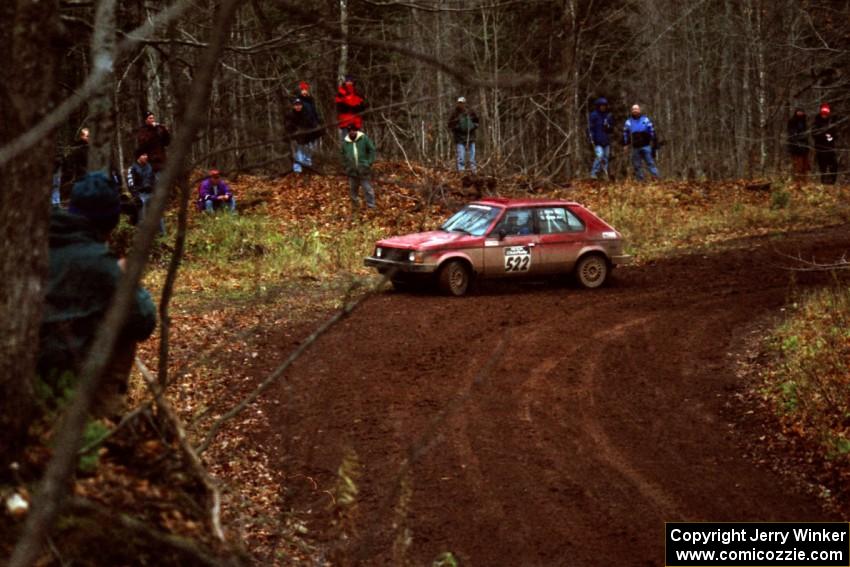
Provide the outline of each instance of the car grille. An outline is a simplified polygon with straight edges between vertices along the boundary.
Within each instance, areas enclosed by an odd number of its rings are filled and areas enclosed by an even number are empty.
[[[383,247],[382,254],[382,258],[389,261],[404,262],[408,262],[410,250],[393,248],[389,248]]]

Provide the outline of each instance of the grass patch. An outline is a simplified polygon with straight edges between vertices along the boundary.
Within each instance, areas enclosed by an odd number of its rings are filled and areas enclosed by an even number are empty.
[[[848,460],[850,453],[850,288],[836,286],[811,292],[798,300],[785,320],[775,330],[768,341],[776,359],[767,371],[762,393],[770,402],[787,430],[819,444],[827,458]]]

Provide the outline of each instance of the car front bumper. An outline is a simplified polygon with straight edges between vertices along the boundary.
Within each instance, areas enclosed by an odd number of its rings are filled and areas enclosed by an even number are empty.
[[[364,259],[364,266],[376,268],[382,274],[394,269],[398,272],[411,273],[431,273],[435,272],[437,268],[437,264],[416,264],[416,263],[387,260],[372,256]]]
[[[626,255],[612,256],[611,255],[610,260],[613,265],[618,266],[632,264],[634,260],[634,256],[625,254]]]

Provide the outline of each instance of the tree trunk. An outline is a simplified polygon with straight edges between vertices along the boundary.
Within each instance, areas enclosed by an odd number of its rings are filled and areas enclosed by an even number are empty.
[[[22,444],[33,405],[32,388],[39,329],[42,314],[44,285],[47,268],[47,243],[50,179],[56,142],[51,131],[29,150],[3,166],[3,188],[0,192],[0,225],[4,239],[3,251],[0,255],[0,297],[3,303],[0,312],[0,454],[7,463],[13,460]],[[53,76],[58,63],[57,38],[59,28],[57,0],[19,0],[3,2],[0,13],[9,33],[8,39],[0,43],[0,54],[5,62],[0,75],[0,137],[8,143],[37,124],[51,107],[56,93],[57,82],[44,79]],[[8,474],[8,466],[1,466],[0,475]]]

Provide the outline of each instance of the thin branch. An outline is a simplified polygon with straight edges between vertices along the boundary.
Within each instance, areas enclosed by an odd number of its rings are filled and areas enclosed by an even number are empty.
[[[56,436],[56,450],[48,465],[38,489],[33,507],[9,563],[9,567],[30,567],[38,557],[66,495],[82,441],[82,432],[107,363],[110,358],[120,332],[126,321],[140,281],[167,199],[167,191],[187,157],[196,133],[202,123],[221,46],[220,39],[226,36],[239,0],[225,0],[221,6],[211,33],[213,40],[210,49],[204,52],[198,75],[191,90],[185,127],[181,130],[175,143],[175,151],[165,170],[152,198],[149,211],[137,232],[124,275],[120,280],[111,304],[98,330],[80,373],[76,392]],[[10,158],[18,154],[5,148],[1,152]],[[24,137],[45,128],[42,124],[32,129]],[[174,13],[174,7],[163,13]],[[102,74],[96,71],[89,78]],[[21,146],[19,152],[29,146]],[[155,18],[158,23],[164,20]]]
[[[222,567],[231,566],[238,563],[232,560],[224,561],[213,556],[211,551],[204,549],[192,540],[162,532],[126,514],[117,514],[104,507],[89,500],[79,497],[75,497],[70,500],[69,504],[72,511],[94,514],[104,519],[107,524],[119,526],[130,531],[137,532],[159,544],[191,556],[200,565],[206,565],[212,567]]]
[[[78,451],[78,455],[83,456],[101,445],[138,417],[140,415],[149,410],[151,406],[150,402],[145,402],[131,411],[123,415],[117,425],[105,434],[82,448]]]
[[[163,394],[162,386],[157,379],[137,356],[135,362],[154,397],[158,410],[167,418],[177,438],[178,444],[196,475],[204,485],[210,497],[210,524],[214,534],[220,541],[226,542],[220,519],[221,509],[221,494],[215,482],[202,464],[198,455],[194,450],[188,440],[185,430],[167,398]]]
[[[382,288],[391,276],[388,272],[379,282],[353,301],[345,301],[342,308],[319,327],[292,352],[289,357],[268,376],[265,380],[237,405],[216,420],[210,428],[205,439],[197,449],[198,455],[207,450],[221,427],[255,401],[307,350],[313,343],[335,325],[353,312],[356,308]],[[353,291],[353,286],[349,291]]]
[[[46,116],[36,125],[28,131],[0,148],[0,167],[30,148],[50,132],[61,125],[75,110],[88,101],[89,98],[102,84],[109,71],[95,65],[92,71],[78,90],[65,100],[53,111]],[[115,51],[116,57],[136,47],[138,43],[148,37],[158,26],[166,24],[178,17],[191,5],[190,0],[179,0],[175,4],[159,13],[153,18],[129,34],[126,40],[118,44]]]

